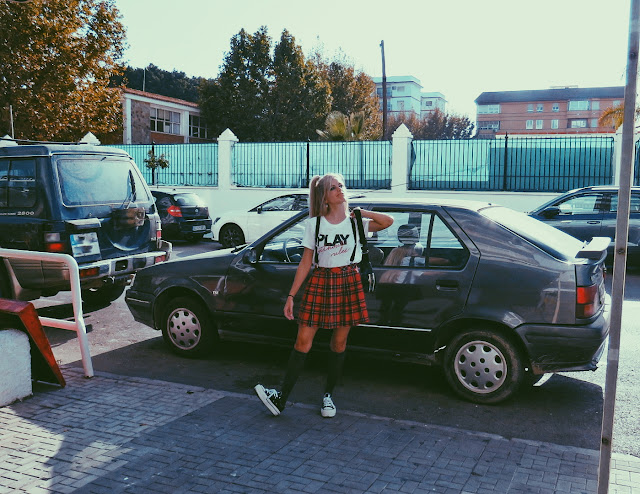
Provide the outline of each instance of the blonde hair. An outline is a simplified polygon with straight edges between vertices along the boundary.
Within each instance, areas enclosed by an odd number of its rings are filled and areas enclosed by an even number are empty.
[[[315,176],[310,180],[309,189],[309,213],[310,217],[325,216],[329,212],[326,201],[326,197],[330,189],[332,179],[335,179],[339,181],[344,185],[344,177],[338,173],[328,173],[322,176]],[[348,211],[348,204],[345,199],[345,211]],[[346,185],[343,190],[346,196]]]

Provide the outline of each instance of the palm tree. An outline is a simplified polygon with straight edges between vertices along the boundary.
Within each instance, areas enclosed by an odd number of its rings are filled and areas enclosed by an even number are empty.
[[[624,102],[617,106],[613,107],[609,107],[605,109],[601,115],[598,120],[598,125],[602,127],[613,126],[616,130],[623,124],[624,118]],[[637,107],[635,113],[637,118],[640,114],[640,107]]]
[[[334,111],[329,113],[325,121],[325,130],[315,130],[323,140],[336,141],[347,141],[362,140],[364,128],[364,112],[362,111],[350,114],[348,117],[339,111]]]

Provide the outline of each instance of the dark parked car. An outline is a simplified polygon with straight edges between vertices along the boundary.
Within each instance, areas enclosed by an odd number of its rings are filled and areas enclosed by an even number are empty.
[[[160,220],[147,184],[130,156],[122,150],[99,146],[68,144],[16,145],[14,141],[4,141],[0,147],[0,247],[12,249],[68,254],[74,257],[80,269],[82,297],[84,301],[102,303],[114,300],[120,296],[138,269],[167,260],[172,245],[162,240]],[[0,258],[0,296],[24,300],[34,299],[70,289],[68,270],[64,264],[51,262]]]
[[[378,281],[375,292],[366,294],[371,323],[354,328],[349,337],[350,351],[363,351],[382,357],[443,366],[448,381],[457,394],[479,403],[496,403],[509,397],[525,383],[533,383],[544,373],[595,369],[608,335],[609,317],[603,263],[609,238],[598,238],[587,245],[522,213],[503,207],[467,201],[408,202],[358,199],[350,204],[387,212],[395,217],[393,227],[371,235],[371,255]],[[291,346],[296,335],[296,324],[283,318],[283,307],[303,250],[301,221],[308,217],[306,210],[296,215],[250,245],[193,256],[141,270],[125,299],[135,319],[162,331],[165,342],[173,351],[186,356],[208,352],[221,338],[260,341]],[[328,332],[318,332],[319,343],[328,341]]]
[[[212,221],[209,215],[208,207],[201,197],[194,193],[186,192],[164,192],[152,190],[152,194],[155,199],[162,224],[163,237],[169,239],[184,239],[195,242],[201,240],[204,235],[211,232]]]
[[[583,241],[588,241],[594,237],[603,236],[610,237],[612,241],[608,250],[610,259],[613,253],[615,234],[618,199],[618,188],[614,186],[594,186],[569,191],[544,204],[528,214]],[[640,187],[632,187],[631,193],[628,242],[628,259],[630,264],[640,265]]]

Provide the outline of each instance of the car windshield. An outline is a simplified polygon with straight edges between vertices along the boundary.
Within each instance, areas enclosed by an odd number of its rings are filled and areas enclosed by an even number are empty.
[[[496,206],[483,209],[479,212],[484,216],[494,221],[535,245],[544,251],[554,256],[565,260],[574,258],[583,245],[583,242],[545,223],[520,212],[515,211],[504,207]]]
[[[57,160],[57,171],[63,202],[67,206],[114,204],[120,205],[128,201],[149,201],[144,182],[138,171],[129,160],[96,156],[86,156],[78,158],[61,158]]]

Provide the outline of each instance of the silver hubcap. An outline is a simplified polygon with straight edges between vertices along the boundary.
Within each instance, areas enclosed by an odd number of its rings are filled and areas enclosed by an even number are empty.
[[[185,308],[176,308],[168,315],[168,332],[174,345],[179,348],[188,350],[197,347],[202,335],[200,321],[193,312]]]
[[[460,348],[456,355],[454,365],[456,375],[459,381],[468,389],[475,393],[484,394],[494,392],[504,383],[507,373],[507,365],[503,354],[497,347],[485,341],[473,341],[467,343]]]

